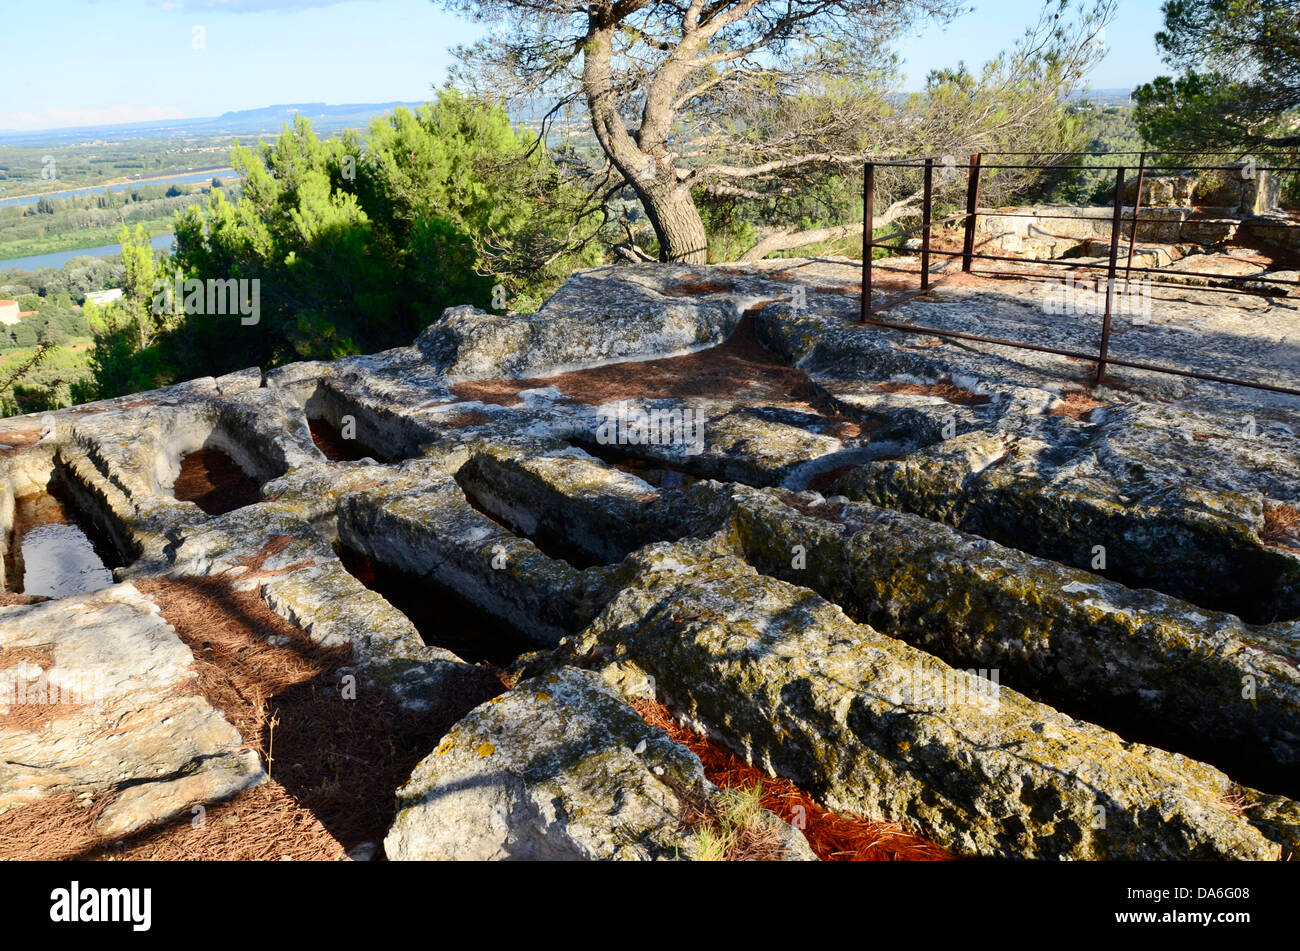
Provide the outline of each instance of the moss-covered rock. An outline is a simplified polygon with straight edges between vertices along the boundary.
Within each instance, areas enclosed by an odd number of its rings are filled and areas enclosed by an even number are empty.
[[[674,860],[696,857],[698,826],[687,822],[705,804],[718,799],[718,791],[706,780],[698,757],[646,723],[595,674],[572,668],[563,669],[522,682],[513,691],[475,709],[443,737],[438,747],[417,765],[408,783],[399,789],[397,815],[384,843],[389,859]],[[814,858],[802,835],[768,813],[762,820],[780,833],[788,858]]]
[[[563,635],[578,630],[597,612],[613,569],[596,567],[581,571],[545,555],[530,540],[520,537],[474,509],[452,477],[446,476],[411,490],[388,494],[374,489],[345,496],[340,503],[340,536],[344,544],[376,562],[411,575],[427,577],[460,593],[463,597],[515,628],[540,646],[554,646]]]
[[[566,553],[574,563],[615,564],[641,545],[678,536],[664,515],[664,494],[641,479],[604,463],[576,447],[535,453],[495,445],[477,446],[470,460],[457,471],[456,479],[481,505],[526,536],[538,540],[551,549]]]
[[[1245,772],[1254,782],[1288,792],[1300,791],[1300,672],[1296,669],[1295,623],[1252,629],[1233,616],[1204,610],[1149,590],[1127,588],[1093,574],[1034,557],[926,519],[861,503],[825,503],[814,495],[788,496],[731,486],[739,540],[748,560],[762,571],[812,588],[859,620],[939,656],[958,667],[999,668],[1004,683],[1120,731],[1134,730],[1148,740]]]
[[[1246,445],[1235,464],[1218,473],[1206,472],[1207,460],[1198,440],[1180,437],[1172,421],[1160,426],[1133,409],[1112,415],[1084,439],[1058,421],[1039,425],[1030,436],[976,431],[945,440],[896,460],[872,462],[846,474],[833,490],[855,500],[911,512],[1076,568],[1098,568],[1107,576],[1134,586],[1150,587],[1205,607],[1228,611],[1256,623],[1300,618],[1300,555],[1271,547],[1261,537],[1264,501],[1294,497],[1294,480],[1286,481],[1286,459],[1264,446]],[[1224,433],[1222,441],[1243,441]],[[983,451],[1001,447],[999,456]]]
[[[1281,848],[1220,801],[1234,789],[1230,778],[1207,764],[1123,740],[1108,731],[1060,713],[848,619],[841,610],[806,589],[760,575],[740,560],[707,552],[695,543],[653,546],[634,557],[642,571],[584,634],[575,649],[584,653],[604,644],[650,671],[669,704],[748,759],[813,790],[831,808],[910,823],[919,831],[960,854],[1029,858],[1276,858]]]

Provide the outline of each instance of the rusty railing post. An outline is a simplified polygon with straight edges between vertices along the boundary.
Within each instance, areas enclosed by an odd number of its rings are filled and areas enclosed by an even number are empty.
[[[979,195],[981,162],[981,153],[973,153],[970,157],[970,162],[968,175],[967,202],[963,248],[962,272],[971,272],[974,247],[975,226]]]
[[[864,210],[863,233],[861,310],[860,319],[864,322],[869,318],[871,302],[872,267],[874,204],[874,163],[867,162],[864,167],[864,189],[863,206]]]
[[[923,189],[923,206],[922,210],[923,224],[921,252],[921,289],[926,290],[929,286],[929,276],[932,206],[933,158],[926,158],[924,166]]]
[[[1140,156],[1140,161],[1138,173],[1134,208],[1128,247],[1125,277],[1125,290],[1128,291],[1129,285],[1130,273],[1133,261],[1138,223],[1138,217],[1141,205],[1142,191],[1144,183],[1145,163],[1147,155],[1147,151],[1141,151]]]
[[[1105,372],[1112,318],[1113,298],[1118,256],[1118,245],[1122,218],[1125,177],[1125,167],[1117,167],[1116,172],[1116,179],[1112,228],[1107,275],[1105,309],[1096,378],[1096,383],[1100,384],[1103,380]]]

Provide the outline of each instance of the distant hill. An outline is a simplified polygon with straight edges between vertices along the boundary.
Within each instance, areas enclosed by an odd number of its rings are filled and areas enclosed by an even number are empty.
[[[43,145],[99,139],[155,138],[176,135],[210,136],[275,134],[298,113],[307,117],[318,132],[329,133],[350,127],[366,126],[373,117],[401,106],[413,108],[424,103],[394,101],[383,103],[341,104],[309,103],[273,105],[255,109],[229,112],[217,117],[151,121],[147,122],[23,131],[0,130],[0,144],[13,146]]]
[[[1074,94],[1071,98],[1088,100],[1100,107],[1129,106],[1133,105],[1131,98],[1132,88],[1099,88]]]

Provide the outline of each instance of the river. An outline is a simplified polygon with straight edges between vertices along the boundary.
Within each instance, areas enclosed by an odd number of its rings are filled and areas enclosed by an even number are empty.
[[[88,248],[62,251],[26,257],[0,260],[0,272],[15,270],[31,271],[41,267],[61,268],[70,259],[81,256],[104,257],[120,254],[122,249],[118,243]],[[155,236],[150,241],[154,249],[170,250],[174,243],[174,235],[169,233]]]
[[[181,183],[189,184],[209,181],[214,177],[226,179],[237,177],[233,168],[228,167],[164,177],[147,181],[134,181],[110,185],[89,186],[38,195],[0,199],[0,206],[12,205],[35,204],[41,197],[60,198],[103,192],[120,192],[147,185],[167,185]]]

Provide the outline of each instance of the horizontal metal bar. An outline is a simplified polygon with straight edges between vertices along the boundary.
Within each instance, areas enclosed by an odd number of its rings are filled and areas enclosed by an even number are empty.
[[[1105,211],[1106,215],[1104,219],[1098,216],[1078,215],[1042,215],[1022,213],[1013,213],[990,209],[981,209],[976,212],[981,217],[1004,217],[1051,220],[1104,221],[1109,224],[1112,213],[1111,206],[1089,206],[1094,207],[1101,211]],[[1130,216],[1127,220],[1132,220]]]
[[[1042,164],[1010,164],[983,164],[984,169],[1001,170],[1017,170],[1046,172],[1055,171],[1072,171],[1111,172],[1128,166],[1112,165]],[[1210,171],[1229,172],[1241,171],[1241,164],[1196,166],[1160,165],[1148,165],[1146,170],[1158,172],[1206,172]],[[1270,166],[1256,164],[1256,171],[1286,174],[1300,172],[1300,166]],[[912,161],[900,162],[881,161],[873,163],[880,167],[923,168],[923,163]],[[958,168],[969,167],[967,162],[955,162],[951,167]]]
[[[1128,151],[1119,150],[1100,152],[1066,151],[989,151],[982,154],[989,155],[1055,155],[1060,154],[1102,157],[1110,155],[1183,155],[1206,156],[1236,154],[1239,150],[1223,150],[1203,149],[1193,150],[1148,149]],[[1300,149],[1271,149],[1262,151],[1258,154],[1300,154]]]
[[[1001,270],[997,271],[986,270],[966,272],[982,278],[1005,280],[1016,280],[1040,282],[1058,282],[1062,279],[1058,273]],[[1153,281],[1153,290],[1164,288],[1173,291],[1181,291],[1190,289],[1239,294],[1262,294],[1266,292],[1249,289],[1220,288]],[[890,259],[886,258],[874,264],[874,269],[901,275],[911,275],[916,273],[916,269],[893,266],[887,263]],[[940,274],[940,279],[932,287],[942,283],[958,272],[947,271],[952,261],[931,269]],[[1117,287],[1125,287],[1133,282],[1117,278]],[[1167,300],[1174,298],[1160,298]]]
[[[872,163],[878,167],[883,168],[902,168],[915,169],[922,172],[924,166],[924,161],[907,161],[903,162],[893,161],[881,161]],[[965,167],[967,163],[962,162],[953,167]]]
[[[879,240],[893,240],[904,237],[925,230],[926,225],[922,224],[915,227],[899,232],[895,232]],[[941,219],[933,219],[931,223],[931,227],[937,224],[966,217],[966,213],[962,212],[953,214]],[[874,238],[870,246],[878,246]]]
[[[1164,288],[1172,290],[1218,293],[1264,297],[1276,296],[1268,290],[1250,287],[1229,287],[1213,285],[1190,284],[1166,278],[1158,278],[1150,282],[1154,288]],[[972,271],[971,273],[981,277],[995,279],[1038,279],[1058,281],[1061,279],[1053,274],[1015,271]],[[1117,280],[1117,286],[1126,286],[1134,282],[1127,279]],[[1086,267],[1106,267],[1106,265],[1086,265]],[[888,268],[895,271],[900,269]]]
[[[973,341],[1064,356],[1097,363],[1098,355],[998,338],[878,320],[868,317],[859,322],[917,334],[925,334]],[[1213,375],[1120,359],[1107,356],[1108,364],[1208,381],[1300,396],[1300,389],[1264,383],[1256,383]],[[876,308],[869,308],[868,313]]]
[[[984,168],[991,169],[1042,171],[1114,171],[1128,166],[1112,165],[1023,164],[986,164]],[[1202,166],[1164,166],[1148,165],[1146,169],[1157,171],[1217,171],[1232,172],[1241,170],[1239,163],[1230,165]],[[1300,171],[1297,167],[1277,167],[1256,165],[1256,171],[1289,172]]]
[[[1106,212],[1106,217],[1082,215],[1042,215],[1004,212],[995,210],[977,210],[977,216],[984,218],[994,217],[1005,218],[1004,217],[1049,220],[1068,220],[1104,222],[1109,223],[1113,209],[1108,206],[1090,206]],[[1190,217],[1183,219],[1168,219],[1157,217],[1145,217],[1152,210],[1148,208],[1137,216],[1139,221],[1157,224],[1190,223],[1201,224],[1239,224],[1244,220],[1240,218],[1200,217]],[[1124,222],[1131,223],[1134,216],[1130,213],[1123,218]],[[1125,206],[1126,210],[1131,206]]]
[[[1041,171],[1112,171],[1125,166],[1113,165],[1077,165],[1055,164],[990,164],[983,167],[990,169]]]
[[[908,156],[890,156],[892,157],[874,158],[868,158],[867,160],[874,164],[895,163],[909,163],[917,161],[924,162],[928,156],[918,156],[914,157]]]
[[[1176,172],[1181,171],[1240,171],[1242,167],[1239,163],[1220,166],[1197,166],[1151,165],[1147,166],[1147,170]],[[1280,173],[1291,173],[1300,171],[1300,167],[1294,166],[1270,166],[1256,164],[1255,171],[1262,171]]]
[[[1199,276],[1194,272],[1170,272],[1156,269],[1157,278],[1151,282],[1156,286],[1203,292],[1259,296],[1274,296],[1268,290],[1250,287],[1230,287],[1211,285],[1191,284],[1173,279],[1185,273]],[[1103,263],[1073,262],[1069,259],[1039,260],[996,257],[992,259],[1020,263],[1052,265],[1072,269],[1083,269],[1108,270],[1108,265]],[[981,277],[1000,279],[1041,279],[1060,280],[1051,274],[1042,272],[1002,270],[969,272]],[[1258,278],[1224,278],[1220,275],[1213,275],[1216,279],[1239,280],[1249,280],[1259,283],[1279,283],[1278,279]],[[915,273],[910,269],[893,267],[883,264],[875,264],[876,268],[897,273]],[[873,242],[872,246],[898,251],[912,251],[916,249],[886,245],[880,242]],[[932,248],[931,253],[961,258],[962,252],[943,251]],[[975,254],[976,258],[989,258],[989,256]],[[1123,284],[1133,283],[1126,279]]]
[[[1241,276],[1193,271],[1172,271],[1162,268],[1133,267],[1132,272],[1156,274],[1167,277],[1199,277],[1232,282],[1251,282],[1282,286],[1300,286],[1300,280],[1290,280],[1247,275]],[[1072,268],[1107,268],[1107,265],[1083,262],[1076,262],[1072,259],[1032,259],[1032,264]],[[1000,261],[1012,263],[1026,263],[1027,259],[998,255],[972,253],[973,257],[985,260]],[[956,257],[964,256],[962,251],[948,251],[932,248],[930,253]],[[908,248],[890,247],[879,242],[872,242],[872,247],[885,247],[891,250],[913,250]]]

